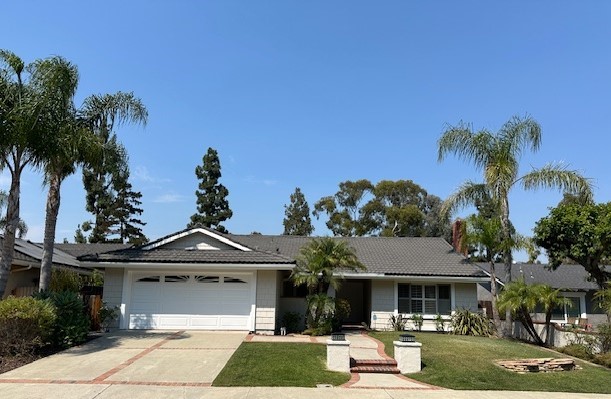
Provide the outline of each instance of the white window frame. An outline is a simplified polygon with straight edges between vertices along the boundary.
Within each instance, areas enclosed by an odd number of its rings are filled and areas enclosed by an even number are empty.
[[[586,305],[586,296],[585,292],[560,292],[560,296],[568,298],[579,298],[581,312],[579,317],[584,319],[587,318]],[[568,323],[568,315],[567,308],[568,307],[564,306],[564,319],[552,319],[551,322],[558,323]]]
[[[455,306],[455,289],[453,283],[435,282],[429,282],[431,283],[423,282],[397,281],[394,286],[394,293],[395,315],[399,315],[399,284],[406,284],[410,286],[410,295],[408,298],[410,302],[410,311],[411,309],[411,300],[421,300],[423,308],[422,316],[427,319],[436,317],[436,313],[424,313],[425,305],[425,301],[435,301],[436,309],[438,311],[439,299],[439,291],[438,287],[441,285],[450,287],[450,313],[442,315],[445,318],[450,318]],[[411,286],[422,286],[422,298],[413,298],[411,292]],[[435,286],[435,299],[429,298],[425,298],[425,286]],[[416,313],[400,313],[404,315],[412,315]]]

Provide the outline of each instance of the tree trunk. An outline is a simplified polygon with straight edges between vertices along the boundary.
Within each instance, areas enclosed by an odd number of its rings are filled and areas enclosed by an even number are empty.
[[[550,309],[546,311],[545,327],[546,325],[546,341],[545,341],[547,346],[552,346],[551,335],[550,337],[551,325],[552,309]]]
[[[509,220],[509,205],[507,195],[504,195],[501,199],[501,212],[500,216],[503,245],[504,245],[503,252],[503,257],[505,273],[505,285],[512,281],[511,271],[512,265],[512,258],[510,241],[511,235],[511,228]],[[513,323],[511,311],[507,308],[505,327],[503,332],[503,336],[508,337],[512,337],[513,327]]]
[[[520,310],[521,316],[520,318],[522,323],[537,345],[542,346],[545,344],[537,332],[532,321],[530,314],[527,309],[524,308]]]
[[[20,179],[21,171],[19,163],[15,162],[15,168],[11,172],[11,185],[7,202],[6,227],[5,226],[2,250],[0,256],[0,299],[4,296],[14,256],[14,248],[16,232],[19,222],[19,209],[20,187]]]
[[[55,236],[57,219],[60,206],[60,198],[61,178],[56,174],[52,174],[49,180],[49,189],[47,198],[43,250],[40,272],[39,291],[47,291],[50,285],[52,270],[52,262],[54,247]]]
[[[494,323],[497,331],[500,331],[501,326],[501,322],[500,317],[497,306],[497,301],[498,297],[496,277],[495,268],[495,264],[493,260],[490,260],[490,269],[491,285],[492,307],[492,314]]]

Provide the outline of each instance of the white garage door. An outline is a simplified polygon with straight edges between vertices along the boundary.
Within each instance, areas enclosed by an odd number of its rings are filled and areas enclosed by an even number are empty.
[[[129,329],[202,329],[225,330],[250,330],[252,325],[251,321],[254,311],[254,283],[252,274],[218,273],[209,273],[159,274],[151,273],[134,275],[132,282],[129,322]]]

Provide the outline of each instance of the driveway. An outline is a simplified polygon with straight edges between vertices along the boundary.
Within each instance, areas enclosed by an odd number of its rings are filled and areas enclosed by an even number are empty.
[[[237,332],[170,331],[150,331],[144,332],[120,331],[107,334],[85,344],[42,359],[25,366],[0,375],[0,385],[13,383],[60,384],[115,384],[206,387],[210,385],[245,338],[247,333]]]

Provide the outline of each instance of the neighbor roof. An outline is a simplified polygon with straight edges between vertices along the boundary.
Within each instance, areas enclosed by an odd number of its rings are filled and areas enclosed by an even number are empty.
[[[524,281],[528,284],[540,283],[545,284],[557,289],[566,289],[580,291],[596,290],[598,288],[595,282],[586,281],[590,275],[586,271],[583,266],[576,264],[577,265],[562,264],[555,270],[550,270],[547,264],[537,264],[517,263],[512,265],[512,279],[524,278]],[[496,270],[497,279],[504,283],[506,281],[503,265],[497,265]],[[481,262],[479,265],[484,270],[489,271],[489,265]]]
[[[132,244],[114,243],[56,243],[55,247],[77,258],[85,255],[89,255],[98,253],[102,253],[119,250],[126,249],[132,247]]]
[[[371,273],[391,275],[430,276],[465,277],[484,277],[485,273],[475,266],[467,262],[463,256],[455,252],[451,246],[443,238],[437,237],[333,237],[334,240],[342,240],[355,249],[359,261],[367,267],[366,273]],[[301,248],[311,241],[311,237],[281,235],[283,236],[257,235],[238,235],[228,234],[229,238],[254,250],[263,251],[296,259]]]
[[[42,255],[43,251],[42,244],[36,243],[26,240],[15,238],[14,251],[13,259],[31,263],[38,267],[42,259]],[[55,246],[52,260],[53,264],[57,265],[75,267],[79,267],[79,264],[75,257],[67,253],[56,247]],[[0,243],[3,243],[3,237],[0,237]]]

